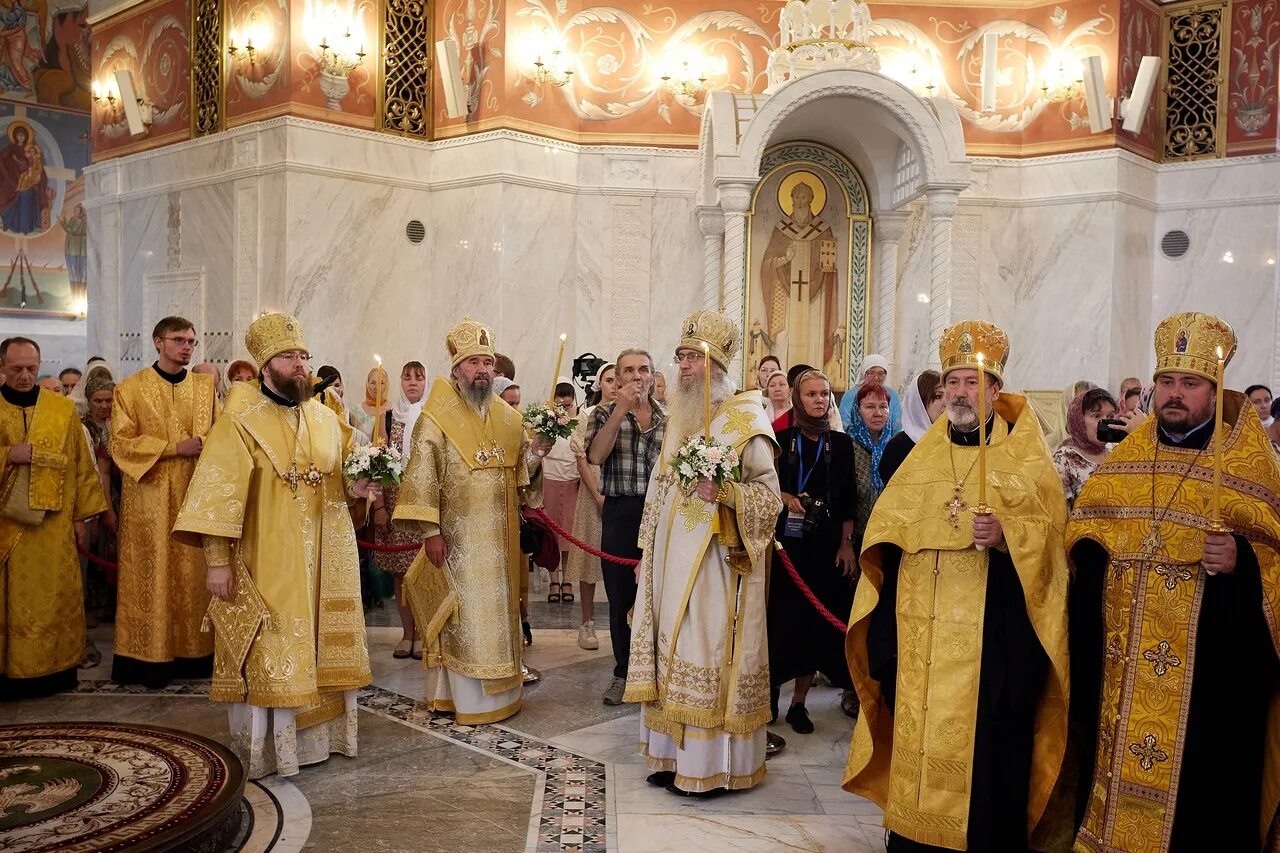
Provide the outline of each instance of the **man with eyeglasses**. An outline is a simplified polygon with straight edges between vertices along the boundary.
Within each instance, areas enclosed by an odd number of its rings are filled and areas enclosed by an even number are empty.
[[[118,683],[160,688],[177,678],[208,678],[212,670],[213,636],[200,630],[210,598],[205,586],[205,562],[200,548],[182,544],[169,535],[185,496],[204,442],[219,411],[213,378],[187,369],[198,341],[193,324],[185,318],[170,316],[159,321],[152,332],[157,357],[153,365],[125,379],[115,389],[111,420],[110,453],[123,475],[119,515],[118,599],[112,679]]]

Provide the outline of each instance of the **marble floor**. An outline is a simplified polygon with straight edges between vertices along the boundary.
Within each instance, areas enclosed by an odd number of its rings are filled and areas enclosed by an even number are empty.
[[[525,709],[498,726],[462,727],[416,708],[424,687],[419,662],[391,657],[401,631],[375,616],[368,632],[375,684],[361,694],[360,755],[353,759],[337,757],[287,780],[269,779],[246,792],[257,821],[240,850],[291,853],[296,850],[427,851],[624,851],[630,853],[716,851],[839,851],[859,853],[884,850],[879,808],[839,788],[851,730],[835,689],[815,687],[807,703],[817,731],[807,736],[796,734],[784,723],[774,728],[788,740],[788,747],[769,761],[767,778],[755,789],[709,801],[680,799],[646,783],[647,768],[634,749],[640,722],[636,706],[607,707],[600,701],[613,669],[607,628],[598,628],[599,651],[579,650],[574,628],[579,605],[533,602],[530,615],[534,628],[534,645],[526,650],[526,662],[541,671],[543,680],[527,689]],[[90,632],[105,655],[101,666],[82,672],[81,691],[5,707],[6,722],[85,719],[148,723],[192,731],[227,742],[226,713],[206,700],[204,683],[179,684],[162,693],[120,688],[109,682],[111,627],[106,624]],[[596,625],[607,625],[607,613],[596,604]]]

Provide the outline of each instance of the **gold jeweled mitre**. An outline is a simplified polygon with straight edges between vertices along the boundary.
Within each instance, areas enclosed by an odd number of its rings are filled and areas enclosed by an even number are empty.
[[[701,351],[703,342],[707,343],[709,356],[726,370],[739,348],[740,333],[737,324],[723,313],[711,310],[700,310],[689,316],[683,323],[681,337],[676,349],[689,348]]]
[[[451,367],[457,366],[460,362],[475,356],[495,356],[494,337],[491,331],[480,323],[464,316],[463,321],[452,328],[446,335],[446,346],[452,362]]]
[[[296,318],[282,313],[267,313],[252,322],[245,334],[245,345],[260,372],[268,361],[280,353],[297,350],[310,354],[304,342],[302,326]]]
[[[1217,350],[1221,348],[1225,363],[1229,363],[1237,349],[1237,338],[1231,326],[1217,317],[1201,312],[1183,312],[1168,317],[1157,326],[1154,337],[1156,356],[1155,376],[1170,372],[1192,373],[1217,383]]]
[[[945,330],[941,338],[939,350],[942,376],[955,369],[978,367],[978,353],[983,356],[986,372],[1003,382],[1003,373],[1009,352],[1009,340],[1004,331],[988,321],[972,320],[958,323]]]

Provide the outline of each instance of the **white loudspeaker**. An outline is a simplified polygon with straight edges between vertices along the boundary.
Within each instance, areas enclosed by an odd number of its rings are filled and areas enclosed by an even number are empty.
[[[996,93],[998,81],[997,55],[998,49],[998,34],[994,32],[987,32],[983,38],[983,62],[981,76],[981,111],[985,113],[994,112],[996,105]]]
[[[1135,79],[1130,97],[1125,104],[1125,113],[1122,129],[1133,134],[1140,133],[1146,117],[1149,102],[1157,84],[1161,60],[1155,56],[1144,56],[1141,60]]]
[[[1111,115],[1111,101],[1107,93],[1102,56],[1090,55],[1083,60],[1085,99],[1091,133],[1104,132],[1112,127]]]
[[[447,38],[436,42],[437,59],[441,77],[447,114],[451,118],[461,117],[466,113],[467,99],[466,91],[462,79],[457,43],[453,38]]]
[[[140,103],[130,70],[117,70],[115,74],[120,96],[123,111],[129,131],[132,136],[141,136],[147,132],[147,126],[150,122],[148,117],[144,117],[143,107]]]

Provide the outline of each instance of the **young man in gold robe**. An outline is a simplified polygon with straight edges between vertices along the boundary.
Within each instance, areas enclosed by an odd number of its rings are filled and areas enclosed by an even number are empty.
[[[518,504],[541,505],[541,461],[551,444],[525,435],[520,414],[492,393],[495,363],[494,338],[488,327],[466,318],[446,335],[446,346],[451,362],[451,377],[437,379],[413,431],[411,453],[392,521],[420,530],[425,546],[409,570],[404,583],[417,620],[427,684],[425,701],[429,710],[455,714],[459,724],[474,725],[507,719],[522,707],[520,588],[527,566],[519,547]]]
[[[213,636],[200,630],[209,602],[202,548],[184,543],[169,535],[219,407],[214,381],[210,376],[186,370],[198,341],[194,324],[182,317],[160,319],[152,332],[157,358],[154,364],[118,383],[113,399],[109,448],[122,477],[119,517],[117,606],[112,681],[160,689],[176,678],[208,678],[212,670]]]
[[[1067,570],[1064,547],[1065,499],[1037,420],[1024,398],[1001,390],[1009,343],[1004,332],[986,321],[964,321],[943,332],[940,353],[947,417],[938,419],[899,468],[875,504],[864,538],[861,568],[845,650],[861,704],[843,786],[882,805],[890,852],[935,850],[1026,851],[1030,832],[1040,823],[1064,757],[1067,725]],[[980,458],[981,409],[987,412],[985,466]],[[987,471],[984,508],[980,472]]]
[[[1081,768],[1075,849],[1084,853],[1182,853],[1275,850],[1280,789],[1280,624],[1280,467],[1256,412],[1241,393],[1224,389],[1221,424],[1215,413],[1219,358],[1229,361],[1236,349],[1236,335],[1226,323],[1210,315],[1191,311],[1166,318],[1155,332],[1156,366],[1152,414],[1108,455],[1078,496],[1066,539],[1075,570],[1071,598],[1072,716],[1081,734]],[[1215,448],[1221,442],[1220,524],[1214,515]]]
[[[30,698],[73,688],[76,684],[76,671],[85,651],[85,624],[81,575],[75,545],[85,543],[85,520],[106,510],[107,506],[95,464],[72,400],[37,386],[41,353],[35,341],[19,337],[0,342],[0,366],[5,382],[0,388],[0,700]]]
[[[698,311],[685,320],[676,353],[680,378],[669,392],[668,418],[660,459],[651,474],[639,536],[642,550],[624,701],[643,703],[641,753],[647,757],[650,783],[681,795],[708,796],[755,787],[765,776],[766,727],[771,715],[765,611],[769,548],[782,504],[774,461],[776,447],[758,390],[736,395],[726,370],[740,348],[740,329],[721,312]],[[711,371],[711,436],[734,448],[741,460],[738,476],[721,486],[703,478],[690,494],[681,489],[671,458],[691,436],[706,433],[705,372]]]
[[[260,370],[260,384],[239,383],[230,390],[224,411],[209,434],[173,530],[204,548],[215,642],[211,700],[235,703],[229,713],[232,741],[251,778],[295,775],[300,766],[324,761],[334,751],[353,757],[357,749],[356,691],[371,680],[360,594],[357,547],[348,501],[360,503],[378,488],[364,479],[348,485],[342,467],[352,447],[352,430],[311,395],[306,362],[310,358],[299,322],[286,314],[272,313],[253,321],[244,341]]]

